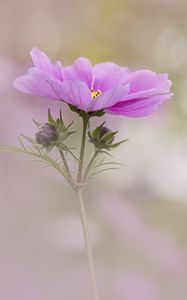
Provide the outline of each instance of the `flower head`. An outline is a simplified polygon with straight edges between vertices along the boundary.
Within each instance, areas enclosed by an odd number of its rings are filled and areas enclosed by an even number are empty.
[[[87,112],[103,111],[108,113],[133,117],[140,117],[148,115],[155,111],[163,101],[167,100],[173,95],[170,91],[171,83],[167,74],[157,74],[149,70],[143,70],[133,71],[110,62],[105,62],[97,64],[93,66],[89,60],[83,57],[78,58],[73,65],[65,67],[58,61],[54,64],[49,60],[48,56],[37,48],[33,48],[30,53],[33,61],[34,67],[30,68],[27,74],[15,79],[14,86],[19,90],[25,93],[63,101],[79,110]]]

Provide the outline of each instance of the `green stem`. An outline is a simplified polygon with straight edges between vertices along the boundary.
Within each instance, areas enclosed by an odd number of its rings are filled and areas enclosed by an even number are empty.
[[[95,149],[95,151],[93,155],[86,168],[85,173],[83,177],[83,181],[85,181],[87,178],[87,176],[89,172],[92,165],[93,164],[96,157],[99,153],[99,150],[97,149]]]
[[[83,163],[85,147],[86,137],[87,129],[89,118],[86,116],[84,116],[82,117],[83,121],[83,129],[82,138],[80,154],[79,159],[78,173],[77,178],[77,182],[79,185],[82,181],[83,164]]]
[[[79,204],[79,208],[81,221],[83,232],[84,237],[85,245],[86,252],[88,265],[89,269],[90,281],[92,289],[92,299],[95,300],[99,300],[99,296],[98,296],[95,273],[93,256],[90,241],[88,231],[88,227],[85,208],[83,198],[81,187],[80,186],[77,190],[77,196]]]
[[[69,167],[66,160],[65,156],[62,150],[59,150],[62,160],[65,170],[67,174],[66,178],[68,182],[74,190],[75,189],[74,182],[73,184],[73,179],[71,173],[69,169]]]
[[[84,204],[81,186],[80,184],[84,182],[84,179],[82,179],[83,167],[84,157],[86,138],[87,128],[89,120],[88,116],[84,115],[83,117],[82,115],[83,123],[83,129],[81,147],[80,151],[79,162],[77,178],[77,191],[76,189],[79,206],[80,216],[82,227],[84,237],[86,254],[88,263],[90,279],[90,281],[92,289],[93,300],[99,300],[99,296],[98,295],[96,281],[95,277],[95,273],[93,257],[90,241],[88,231],[88,227],[87,223],[86,212]]]

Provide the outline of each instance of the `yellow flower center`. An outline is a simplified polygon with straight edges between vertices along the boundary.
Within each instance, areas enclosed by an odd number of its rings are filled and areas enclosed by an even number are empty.
[[[93,87],[91,90],[92,99],[94,99],[100,95],[102,94],[101,90],[94,91]]]

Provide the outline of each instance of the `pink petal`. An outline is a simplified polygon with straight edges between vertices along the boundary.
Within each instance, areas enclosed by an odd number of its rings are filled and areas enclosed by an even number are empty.
[[[113,114],[122,115],[135,118],[146,116],[156,111],[161,103],[164,101],[168,100],[172,95],[173,94],[169,93],[161,96],[156,96],[151,98],[145,99],[141,99],[124,101],[123,104],[124,105],[118,105],[111,107],[107,109],[107,112]]]
[[[52,79],[43,72],[35,68],[33,68],[28,71],[28,74],[19,77],[14,80],[14,87],[19,90],[23,92],[28,94],[40,96],[49,98],[54,99],[59,99],[58,95],[55,92],[52,85],[51,86],[51,81]],[[57,79],[54,80],[58,81]]]
[[[59,81],[54,81],[53,84],[54,91],[55,91],[59,98],[63,100],[69,104],[73,105],[82,110],[87,111],[89,110],[89,106],[92,100],[91,93],[91,92],[88,87],[83,81],[77,80],[73,81],[67,80],[63,82],[63,83]]]
[[[92,86],[93,76],[92,65],[90,61],[87,58],[81,57],[77,59],[72,66],[65,67],[64,70],[64,74],[65,80],[80,80],[85,82],[88,86],[90,89]]]
[[[39,49],[35,47],[30,52],[30,54],[32,58],[34,64],[37,68],[45,73],[49,76],[55,77],[56,78],[60,80],[63,80],[63,68],[60,62],[58,61],[54,64],[52,63],[46,54]]]
[[[105,63],[100,63],[95,65],[93,69],[94,73],[94,78],[95,76],[94,83],[94,90],[98,90],[104,91],[108,90],[112,88],[117,84],[121,83],[131,71],[129,69],[120,67],[116,64],[109,62],[103,62]]]
[[[159,89],[153,88],[149,90],[143,90],[138,92],[130,93],[129,94],[125,96],[125,98],[120,101],[122,102],[118,104],[122,106],[123,106],[123,102],[126,102],[128,100],[138,100],[150,98],[156,96],[158,96],[168,94],[168,90],[164,89]],[[130,87],[130,84],[129,85]]]
[[[169,91],[171,85],[171,81],[167,79],[169,78],[167,74],[157,74],[151,71],[147,70],[142,70],[131,73],[122,83],[130,83],[130,89],[129,94],[125,96],[122,100],[112,107],[111,107],[106,111],[113,114],[123,115],[131,117],[140,117],[151,114],[153,112],[159,107],[160,103],[164,101],[169,99],[172,95]]]
[[[168,80],[168,74],[157,74],[149,70],[141,70],[133,72],[128,76],[127,76],[123,82],[125,84],[130,83],[130,93],[132,93],[144,90],[148,90],[154,88],[165,89],[169,90],[169,89],[171,86],[171,82],[172,81]]]

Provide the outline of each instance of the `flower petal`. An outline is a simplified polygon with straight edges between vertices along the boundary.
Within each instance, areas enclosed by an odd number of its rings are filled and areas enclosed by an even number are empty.
[[[157,74],[149,70],[142,70],[131,73],[122,83],[129,83],[130,87],[129,94],[123,98],[120,102],[116,103],[114,106],[109,108],[107,112],[115,114],[128,116],[131,117],[140,117],[151,114],[153,112],[159,107],[160,103],[170,98],[173,95],[170,91],[171,82],[168,78],[168,74]]]
[[[64,74],[65,80],[77,80],[84,81],[88,86],[91,90],[93,78],[92,64],[87,58],[81,57],[77,59],[72,66],[69,66],[64,68]]]
[[[94,83],[94,90],[98,90],[104,91],[108,90],[112,88],[117,84],[121,83],[131,71],[127,68],[124,68],[120,67],[116,64],[109,62],[103,62],[105,63],[100,63],[95,65],[93,69],[94,73],[94,78],[95,76]]]
[[[156,96],[158,96],[168,94],[168,90],[166,89],[158,89],[154,88],[149,90],[144,90],[132,93],[129,92],[129,93],[125,98],[121,100],[122,103],[127,101],[128,100],[138,100],[150,98]],[[130,84],[129,85],[130,87]]]
[[[33,62],[36,67],[37,68],[45,73],[49,76],[51,76],[56,78],[60,80],[63,80],[63,68],[60,62],[58,61],[54,64],[52,63],[46,54],[39,49],[35,47],[30,52],[31,57]]]
[[[82,110],[87,111],[89,110],[89,106],[92,100],[91,93],[91,92],[88,87],[83,81],[77,80],[73,81],[67,80],[63,82],[57,81],[53,81],[53,88],[59,98],[63,100],[69,104],[73,105]]]
[[[168,74],[156,74],[156,73],[149,70],[141,70],[133,72],[127,76],[123,82],[125,84],[130,83],[130,93],[133,93],[144,90],[149,90],[153,88],[165,89],[169,90],[169,89],[171,86],[171,82],[172,81],[168,80]]]
[[[91,111],[95,111],[110,107],[117,103],[127,95],[129,90],[129,85],[125,85],[119,84],[114,87],[114,88],[103,93],[99,96],[92,100],[91,105],[90,103],[89,110]]]
[[[53,99],[59,99],[58,95],[55,92],[51,83],[51,81],[55,80],[58,81],[57,79],[53,79],[46,75],[43,71],[39,71],[39,70],[35,68],[31,68],[26,75],[21,76],[15,79],[14,82],[14,87],[19,90],[25,93],[33,95],[45,97]]]
[[[160,104],[164,101],[168,100],[172,95],[172,93],[168,93],[164,95],[155,96],[150,98],[145,99],[141,99],[129,100],[121,102],[114,106],[107,109],[107,112],[113,114],[122,115],[135,118],[142,117],[150,114],[157,110]]]

